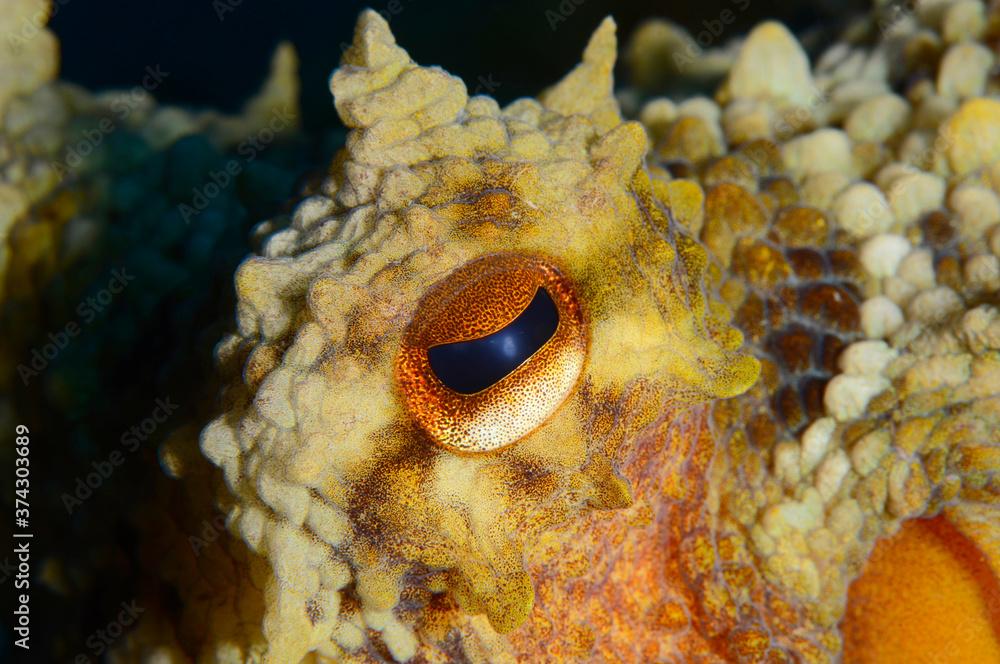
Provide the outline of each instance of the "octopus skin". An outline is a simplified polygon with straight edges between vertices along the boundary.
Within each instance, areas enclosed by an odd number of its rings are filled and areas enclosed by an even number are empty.
[[[150,529],[146,546],[183,608],[152,613],[115,655],[116,661],[419,662],[852,662],[1000,660],[998,599],[1000,467],[1000,87],[992,72],[999,23],[992,7],[961,1],[919,11],[881,31],[878,11],[814,65],[781,24],[763,23],[742,42],[714,99],[649,100],[633,122],[624,118],[613,90],[616,27],[609,18],[597,28],[576,69],[541,95],[502,107],[442,70],[413,63],[377,12],[365,12],[330,84],[337,111],[350,132],[324,179],[236,273],[236,329],[215,350],[224,387],[219,414],[201,431],[182,429],[163,446],[160,460],[175,481],[167,517]],[[473,395],[450,390],[428,367],[430,347],[489,336],[510,323],[542,287],[552,296],[560,321],[550,341],[502,379]],[[223,536],[203,547],[190,539],[205,522],[225,523]]]

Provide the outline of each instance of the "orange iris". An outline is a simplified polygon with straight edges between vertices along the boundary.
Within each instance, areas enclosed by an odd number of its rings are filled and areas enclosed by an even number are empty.
[[[420,304],[416,316],[405,333],[395,368],[407,409],[420,427],[438,444],[451,451],[469,453],[494,451],[510,444],[534,430],[556,411],[572,390],[583,368],[587,347],[583,313],[569,280],[552,263],[539,258],[508,254],[493,254],[471,261],[432,287]],[[431,369],[427,350],[433,346],[482,338],[503,329],[527,307],[540,287],[545,289],[556,306],[560,318],[553,336],[513,371],[486,389],[470,394],[461,394],[444,385]]]

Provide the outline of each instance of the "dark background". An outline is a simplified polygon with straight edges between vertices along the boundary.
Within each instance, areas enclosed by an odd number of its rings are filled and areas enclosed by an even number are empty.
[[[386,15],[399,42],[419,64],[438,65],[463,78],[473,91],[480,76],[500,84],[492,93],[502,104],[550,85],[575,64],[588,37],[604,16],[613,14],[619,26],[619,38],[622,44],[642,20],[655,16],[671,19],[696,34],[725,8],[743,7],[721,41],[740,34],[763,19],[779,18],[797,32],[838,22],[866,3],[856,0],[834,0],[770,2],[764,0],[634,1],[586,0],[493,0],[482,2],[433,2],[429,0],[390,0],[325,2],[244,0],[153,0],[141,2],[114,2],[106,0],[55,0],[57,11],[50,24],[63,44],[62,76],[93,90],[136,85],[146,65],[159,65],[171,74],[155,94],[163,102],[236,110],[261,84],[275,45],[283,39],[293,42],[300,56],[305,121],[308,128],[328,127],[336,122],[327,83],[344,45],[350,43],[357,14],[368,6]],[[552,15],[560,17],[554,30],[549,23]]]

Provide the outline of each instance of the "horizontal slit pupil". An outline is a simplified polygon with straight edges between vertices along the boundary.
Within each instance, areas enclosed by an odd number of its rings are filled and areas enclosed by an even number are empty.
[[[558,309],[545,288],[538,288],[531,302],[519,315],[504,328],[482,338],[434,346],[428,349],[428,358],[432,371],[447,387],[461,394],[471,394],[486,389],[507,376],[544,345],[555,333],[559,320]]]

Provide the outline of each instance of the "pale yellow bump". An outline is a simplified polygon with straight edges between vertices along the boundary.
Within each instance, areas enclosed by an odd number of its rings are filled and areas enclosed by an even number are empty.
[[[465,87],[461,80],[435,68],[414,67],[402,72],[398,78],[386,87],[346,101],[337,105],[338,112],[349,127],[369,127],[388,118],[411,118],[425,129],[454,120],[467,101]]]
[[[836,421],[830,417],[816,419],[803,433],[801,441],[802,445],[800,467],[802,475],[807,475],[816,467],[826,454],[829,448],[836,425]]]
[[[373,126],[361,132],[352,132],[348,134],[345,145],[351,158],[361,164],[383,168],[399,164],[411,164],[421,160],[417,158],[409,159],[403,157],[408,149],[412,150],[415,145],[415,140],[424,132],[419,124],[409,117],[383,119]]]
[[[890,186],[887,193],[889,203],[896,221],[906,226],[913,223],[924,214],[943,206],[946,189],[946,182],[940,176],[928,173],[920,172],[900,176],[895,179]]]
[[[525,131],[514,135],[510,140],[510,151],[513,156],[530,161],[538,161],[543,159],[551,150],[551,146],[544,134],[538,131]]]
[[[466,114],[469,118],[498,118],[501,112],[497,101],[488,95],[475,95],[468,99],[465,110]]]
[[[839,448],[832,451],[824,460],[817,470],[815,480],[815,486],[824,502],[829,502],[838,492],[843,481],[850,469],[851,464],[845,452]]]
[[[988,293],[1000,290],[1000,258],[990,254],[979,254],[966,261],[963,270],[968,287],[971,291]]]
[[[458,157],[471,158],[482,148],[472,140],[473,136],[464,126],[456,124],[446,124],[431,129],[413,143],[420,147],[421,160],[433,158],[438,159],[449,157]]]
[[[356,588],[358,596],[365,608],[367,621],[368,612],[387,612],[397,604],[399,598],[401,577],[400,571],[381,566],[374,566],[361,569],[356,573]]]
[[[544,108],[536,99],[526,97],[515,100],[502,110],[502,116],[507,120],[509,124],[513,122],[520,122],[526,125],[536,127],[540,124],[541,118],[545,110]]]
[[[824,394],[824,405],[828,413],[838,421],[845,421],[857,418],[863,414],[872,398],[889,388],[890,384],[888,380],[881,376],[873,376],[867,375],[861,376],[841,374],[834,377],[827,385]]]
[[[888,491],[888,467],[891,463],[891,457],[884,455],[878,466],[870,473],[861,480],[855,488],[854,497],[866,512],[880,514],[884,512]]]
[[[799,484],[801,479],[800,460],[800,450],[799,445],[791,441],[782,441],[775,446],[774,453],[773,474],[787,487],[793,487]]]
[[[358,209],[373,203],[377,186],[380,178],[381,168],[347,159],[344,163],[341,173],[343,180],[336,189],[335,198],[340,207],[348,209],[347,215],[357,214]],[[359,141],[362,150],[366,149],[364,144]]]
[[[988,305],[981,305],[963,314],[960,328],[962,336],[971,351],[976,354],[981,354],[988,349],[1000,349],[1000,319],[995,308]]]
[[[904,386],[907,392],[917,392],[926,390],[937,389],[944,386],[956,386],[966,382],[971,374],[972,354],[955,354],[928,358],[920,362],[906,372],[904,380]]]
[[[574,161],[555,161],[539,164],[538,169],[539,181],[546,183],[550,187],[562,189],[574,187],[592,173],[586,164]]]
[[[883,373],[888,365],[899,356],[899,352],[880,340],[864,340],[852,344],[845,349],[838,360],[838,364],[844,373],[858,375]]]
[[[317,420],[321,419],[323,403],[326,395],[331,390],[331,385],[327,376],[319,371],[305,373],[299,373],[291,387],[291,400],[297,413],[296,422],[300,436],[309,435],[317,429],[324,426]],[[292,372],[296,371],[293,365],[287,363],[283,366]]]
[[[351,621],[341,620],[334,629],[331,636],[333,640],[343,648],[349,652],[359,650],[366,643],[367,639],[366,635],[362,628]]]
[[[950,194],[948,200],[949,207],[954,210],[957,216],[959,236],[966,242],[981,242],[991,226],[1000,222],[1000,198],[990,189],[984,186],[969,184],[957,186]]]
[[[244,453],[249,452],[258,447],[267,449],[276,436],[276,429],[263,419],[259,417],[255,411],[251,411],[239,421],[236,427],[237,437],[241,448]],[[244,463],[253,457],[244,454]]]
[[[283,362],[292,367],[303,369],[311,366],[319,357],[326,345],[327,339],[321,326],[314,322],[309,322],[302,325],[296,334],[295,341],[283,357]]]
[[[742,45],[730,72],[725,88],[730,98],[757,98],[782,103],[789,103],[799,106],[807,106],[815,92],[808,57],[794,36],[781,23],[770,21],[759,25],[752,30]]]
[[[831,172],[844,176],[851,177],[855,175],[850,141],[845,133],[839,129],[825,128],[795,138],[781,145],[783,160],[789,173],[800,179],[819,174]],[[825,186],[830,187],[833,182],[841,182],[835,175],[837,179],[824,182]]]
[[[962,310],[963,302],[960,296],[947,286],[942,286],[916,294],[907,307],[907,312],[910,317],[923,324],[934,324],[942,322],[950,316]]]
[[[391,609],[379,610],[365,608],[362,612],[362,617],[368,628],[378,631],[382,631],[396,620]]]
[[[705,195],[701,187],[696,181],[679,179],[664,183],[654,180],[654,191],[657,196],[667,207],[675,219],[695,237],[699,236],[704,220],[704,205]]]
[[[799,598],[814,599],[819,596],[821,585],[818,569],[813,561],[806,557],[787,554],[779,554],[768,559],[767,563],[770,572],[782,586],[791,591]]]
[[[502,122],[493,116],[473,118],[467,121],[464,126],[470,138],[474,139],[476,145],[485,152],[495,152],[501,150],[508,138]]]
[[[887,337],[895,333],[904,322],[904,316],[898,304],[888,297],[879,295],[868,299],[863,302],[860,308],[861,327],[867,337],[871,339],[879,339]]]
[[[648,147],[647,136],[639,123],[629,122],[619,125],[596,142],[591,150],[591,158],[595,163],[595,170],[607,172],[617,184],[627,184],[640,166]]]
[[[850,541],[857,537],[863,522],[863,514],[860,506],[855,499],[848,498],[834,505],[829,512],[826,523],[831,530],[841,536],[842,541]]]
[[[409,660],[416,654],[418,643],[414,634],[397,620],[394,619],[392,622],[385,626],[382,632],[383,640],[388,648],[393,658],[398,662],[404,662]]]
[[[919,462],[897,459],[890,469],[888,479],[888,498],[887,505],[890,512],[897,517],[907,517],[921,513],[924,509],[930,494],[930,487],[923,468]]]
[[[644,128],[648,131],[654,142],[663,136],[669,126],[677,117],[677,108],[673,101],[665,97],[657,97],[644,104],[640,112],[639,119]]]
[[[748,99],[736,99],[725,107],[722,116],[722,126],[729,144],[736,145],[759,139],[771,140],[774,136],[773,128],[775,124],[775,111],[769,103]]]
[[[443,504],[462,508],[476,501],[480,491],[483,487],[483,478],[479,472],[479,463],[475,458],[457,455],[440,455],[436,458],[433,469],[432,492]]]
[[[242,538],[253,551],[260,552],[266,529],[268,518],[264,511],[260,508],[253,504],[245,504],[239,513],[239,517],[236,525]]]
[[[987,401],[1000,393],[1000,357],[992,353],[975,358],[971,367],[971,377],[967,383],[955,389],[955,400],[980,400]]]
[[[889,432],[882,429],[870,432],[853,444],[850,455],[854,470],[861,476],[866,476],[878,467],[879,462],[888,450],[891,440]]]
[[[341,546],[351,534],[350,521],[345,513],[321,502],[313,500],[308,507],[308,514],[305,521],[306,526],[332,547]]]
[[[807,535],[807,543],[809,550],[809,554],[814,561],[837,562],[839,548],[837,539],[832,531],[829,527],[825,526],[816,529]]]
[[[925,248],[916,248],[905,256],[900,262],[896,273],[900,278],[909,283],[919,290],[929,290],[937,284],[934,273],[934,257],[930,250]]]
[[[327,556],[319,562],[318,569],[320,576],[322,588],[336,590],[345,587],[352,581],[353,577],[350,567],[343,559]]]
[[[465,86],[461,79],[446,74],[441,70],[430,69],[421,69],[421,71],[437,71],[442,75],[429,80],[438,96],[434,101],[422,106],[413,112],[411,117],[419,123],[422,128],[426,130],[455,121],[460,113],[465,107],[467,99],[467,94]]]
[[[284,522],[268,521],[265,531],[267,557],[281,586],[305,597],[311,596],[319,587],[319,571],[311,563],[312,557],[316,555],[315,549],[319,546],[306,537],[302,531]]]
[[[290,480],[306,486],[317,486],[327,469],[327,454],[334,442],[328,433],[313,432],[304,435],[299,439],[300,445],[292,454],[285,468],[285,472]]]
[[[893,234],[879,234],[869,239],[862,245],[860,253],[860,261],[871,276],[878,278],[888,277],[895,274],[901,261],[911,250],[910,242],[902,236]]]
[[[811,174],[803,180],[800,189],[800,195],[803,203],[815,208],[825,210],[830,208],[835,197],[842,191],[851,184],[851,180],[844,172],[822,171]]]
[[[937,83],[939,94],[950,97],[967,98],[983,95],[994,58],[992,52],[981,44],[969,41],[953,45],[946,51],[939,64]]]
[[[884,93],[864,100],[851,111],[845,120],[844,129],[853,140],[859,142],[884,142],[905,128],[910,118],[910,105],[906,100],[895,94]]]
[[[376,200],[380,210],[396,210],[406,206],[422,194],[426,186],[423,180],[411,169],[404,167],[395,167],[388,170],[382,178]]]
[[[833,201],[831,210],[838,224],[853,238],[861,239],[886,232],[894,223],[893,212],[883,193],[873,184],[864,181],[853,184],[841,192]]]
[[[309,508],[309,492],[304,486],[281,481],[265,470],[258,475],[256,485],[258,494],[262,501],[295,526],[301,526]]]
[[[965,102],[940,128],[938,143],[944,146],[944,152],[953,171],[960,176],[983,166],[992,164],[1000,159],[1000,101],[984,98],[974,98]]]
[[[264,591],[268,608],[265,613],[262,626],[267,642],[267,651],[263,661],[267,663],[299,661],[308,653],[311,644],[303,636],[312,632],[312,626],[305,609],[305,601],[307,596],[289,587],[276,578],[272,578]]]
[[[293,215],[293,226],[302,230],[307,230],[318,222],[327,218],[336,212],[336,206],[332,200],[326,196],[322,195],[312,195],[303,199],[295,208]]]
[[[203,454],[214,464],[224,469],[234,469],[238,467],[241,450],[234,431],[221,417],[208,424],[202,432],[200,439],[200,448]]]
[[[258,413],[277,427],[284,429],[290,429],[296,425],[296,414],[290,399],[291,383],[295,373],[290,367],[279,367],[268,375],[261,384],[254,399],[254,406]]]
[[[977,0],[958,0],[946,8],[941,27],[941,35],[947,43],[955,43],[967,39],[980,40],[987,26],[985,4]]]
[[[824,511],[822,497],[814,487],[808,487],[803,493],[802,500],[798,501],[790,500],[768,508],[762,517],[761,524],[767,534],[778,540],[793,531],[808,532],[820,526]]]

